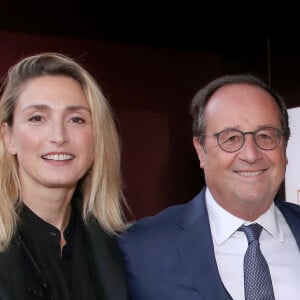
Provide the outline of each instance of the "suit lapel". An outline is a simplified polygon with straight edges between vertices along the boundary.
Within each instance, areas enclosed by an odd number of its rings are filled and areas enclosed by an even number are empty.
[[[213,244],[206,206],[205,199],[205,189],[203,189],[201,193],[196,197],[187,205],[182,214],[178,224],[180,228],[180,233],[176,246],[185,265],[188,275],[201,296],[205,299],[232,299],[229,295],[222,282],[219,274],[215,258]]]
[[[299,250],[300,248],[300,206],[282,201],[277,199],[275,203],[281,211],[285,218],[294,236],[297,243]]]

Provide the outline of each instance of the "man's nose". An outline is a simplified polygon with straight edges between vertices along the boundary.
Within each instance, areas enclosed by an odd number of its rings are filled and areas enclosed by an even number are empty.
[[[240,150],[240,158],[251,163],[252,163],[261,158],[263,154],[261,150],[257,145],[255,141],[255,138],[253,133],[249,132],[244,135],[244,142],[243,146]]]

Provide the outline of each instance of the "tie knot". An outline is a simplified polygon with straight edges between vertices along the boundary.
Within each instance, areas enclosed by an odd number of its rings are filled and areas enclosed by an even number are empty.
[[[243,225],[238,229],[241,231],[245,232],[246,236],[247,236],[248,242],[249,243],[255,240],[259,240],[259,237],[262,230],[262,226],[256,223],[254,223],[248,226]]]

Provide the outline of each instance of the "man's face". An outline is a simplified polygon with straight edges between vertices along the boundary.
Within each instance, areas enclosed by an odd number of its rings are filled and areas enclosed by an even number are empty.
[[[274,199],[283,180],[287,163],[286,152],[286,144],[283,137],[278,146],[272,150],[262,150],[255,144],[253,135],[249,134],[245,135],[245,143],[241,149],[233,153],[224,152],[218,145],[217,140],[212,134],[230,128],[234,128],[243,131],[253,131],[266,126],[281,129],[280,112],[275,100],[265,91],[261,88],[245,84],[232,84],[220,88],[211,98],[208,103],[205,114],[206,126],[206,134],[204,148],[199,144],[198,140],[194,137],[194,144],[200,161],[200,165],[204,170],[206,183],[217,202],[225,209],[237,216],[246,219],[253,220],[266,211]]]

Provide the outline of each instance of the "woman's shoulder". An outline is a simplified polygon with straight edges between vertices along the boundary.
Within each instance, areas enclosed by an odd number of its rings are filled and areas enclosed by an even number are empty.
[[[3,273],[3,276],[8,276],[8,274],[13,274],[15,270],[17,270],[16,271],[20,269],[22,264],[21,263],[23,255],[23,251],[21,245],[21,239],[19,235],[15,235],[6,249],[0,252],[0,277],[1,277]],[[10,272],[7,271],[10,270]]]
[[[20,299],[21,295],[21,291],[25,292],[25,277],[23,259],[23,252],[19,236],[15,236],[6,250],[0,252],[0,299]]]

